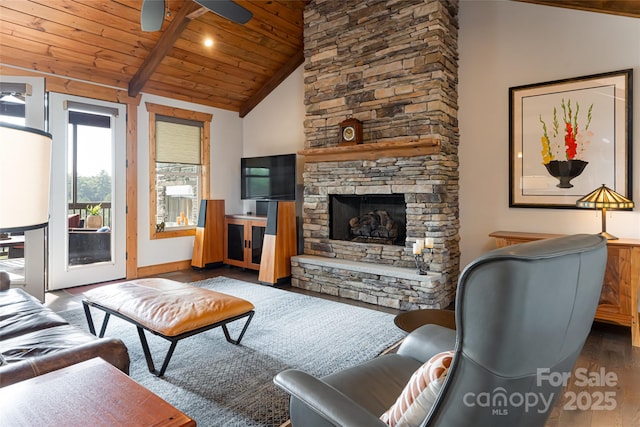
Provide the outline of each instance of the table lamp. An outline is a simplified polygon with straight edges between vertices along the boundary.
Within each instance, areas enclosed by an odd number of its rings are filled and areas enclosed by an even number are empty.
[[[52,136],[48,133],[35,129],[1,122],[0,130],[0,238],[8,238],[8,233],[21,232],[46,227],[49,219],[49,196]],[[0,289],[9,288],[10,282],[8,273],[0,271]]]
[[[606,209],[626,209],[634,207],[634,202],[602,184],[602,186],[585,196],[576,201],[576,206],[580,208],[597,209],[602,209],[602,231],[600,234],[610,240],[615,240],[619,238],[610,234],[606,230]]]

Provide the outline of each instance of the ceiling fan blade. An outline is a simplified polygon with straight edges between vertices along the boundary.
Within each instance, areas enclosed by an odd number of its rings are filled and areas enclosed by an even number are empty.
[[[250,11],[230,0],[194,0],[195,2],[217,14],[234,22],[241,24],[246,24],[251,19],[253,15]]]
[[[141,27],[142,31],[159,31],[161,28],[164,20],[165,8],[165,0],[143,0],[141,12]]]

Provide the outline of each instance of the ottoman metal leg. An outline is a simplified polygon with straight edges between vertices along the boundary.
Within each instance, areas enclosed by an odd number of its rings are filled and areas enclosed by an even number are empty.
[[[222,327],[226,340],[234,345],[238,345],[245,333],[252,318],[255,313],[253,310],[249,312],[229,319],[224,321],[188,332],[172,337],[167,336],[151,331],[153,333],[171,342],[169,349],[164,359],[161,369],[158,372],[155,367],[147,339],[142,326],[136,325],[148,368],[150,372],[159,377],[163,377],[177,344],[180,340],[219,326]],[[232,339],[227,328],[227,324],[245,317],[248,317],[244,325],[242,330],[237,339]]]
[[[230,322],[228,322],[221,325],[226,339],[229,342],[233,344],[238,345],[242,339],[250,323],[255,312],[251,311],[248,316],[248,318],[241,332],[236,340],[233,340],[230,336],[229,332],[226,325]]]
[[[163,376],[165,372],[177,344],[178,340],[170,340],[171,344],[169,349],[166,355],[161,368],[159,372],[156,370],[146,338],[143,327],[138,326],[137,329],[149,371],[155,375],[159,377]]]
[[[93,319],[90,310],[89,304],[85,301],[83,301],[83,306],[89,329],[90,333],[103,339],[105,333],[108,322],[110,318],[110,313],[106,311],[104,316],[103,321],[99,335],[96,334]]]

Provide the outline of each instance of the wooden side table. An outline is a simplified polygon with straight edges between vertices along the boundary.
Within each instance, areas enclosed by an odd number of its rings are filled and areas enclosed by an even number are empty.
[[[595,320],[603,321],[629,327],[631,328],[632,345],[640,348],[640,328],[638,308],[638,300],[640,285],[640,240],[632,239],[619,239],[607,241],[608,257],[603,286],[598,307],[595,316]],[[563,236],[559,234],[553,234],[501,231],[488,234],[496,240],[497,248],[537,240]]]
[[[407,332],[411,332],[421,326],[428,324],[434,324],[449,328],[450,329],[456,329],[455,318],[455,313],[453,310],[439,309],[419,309],[405,312],[398,315],[394,318],[394,323],[401,329]]]
[[[102,359],[96,358],[17,383],[0,389],[0,400],[2,407],[0,414],[0,426],[66,426],[70,427],[81,426],[111,427],[118,426],[196,426],[195,422],[177,409]]]

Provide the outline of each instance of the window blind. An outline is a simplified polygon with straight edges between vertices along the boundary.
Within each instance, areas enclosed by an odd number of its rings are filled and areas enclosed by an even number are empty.
[[[18,83],[0,82],[0,93],[4,95],[7,94],[19,94],[25,96],[30,96],[32,93],[32,89],[30,84],[22,83]]]
[[[180,119],[156,115],[156,162],[172,163],[193,164],[199,165],[201,161],[201,129],[204,125],[200,122]]]
[[[116,108],[109,107],[84,103],[80,102],[65,100],[63,103],[63,109],[89,113],[99,114],[112,116],[114,117],[118,117],[118,109]]]

